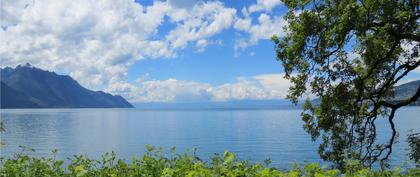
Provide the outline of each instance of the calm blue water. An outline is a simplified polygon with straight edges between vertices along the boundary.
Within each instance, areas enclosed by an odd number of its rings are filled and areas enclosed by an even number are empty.
[[[204,159],[215,153],[221,153],[225,150],[229,150],[238,154],[241,159],[261,162],[270,157],[273,166],[283,167],[295,162],[303,163],[312,162],[320,162],[317,152],[317,143],[311,142],[310,137],[302,129],[302,122],[299,115],[302,110],[164,110],[115,109],[28,109],[24,110],[1,110],[1,117],[7,131],[1,134],[1,141],[7,144],[1,150],[1,157],[9,157],[14,153],[20,151],[19,144],[36,149],[33,155],[46,156],[51,155],[51,149],[59,149],[59,158],[69,157],[75,154],[85,154],[91,157],[98,157],[105,152],[116,151],[120,158],[129,159],[134,155],[141,155],[146,144],[169,148],[175,145],[180,152],[193,147],[198,148],[198,155]],[[399,142],[395,147],[392,160],[393,164],[401,165],[408,160],[406,156],[407,145],[405,139],[408,130],[413,129],[420,132],[420,107],[409,107],[397,111],[396,124],[400,134]],[[387,128],[381,122],[378,128],[382,137],[387,135]]]

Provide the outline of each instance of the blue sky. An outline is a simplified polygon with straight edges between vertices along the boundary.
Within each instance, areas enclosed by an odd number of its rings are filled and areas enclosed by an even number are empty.
[[[282,73],[281,63],[275,60],[275,55],[273,43],[267,39],[260,39],[257,44],[248,47],[242,50],[235,50],[235,40],[238,40],[238,36],[245,37],[249,37],[249,34],[231,28],[222,31],[209,39],[219,41],[222,43],[208,46],[204,51],[197,51],[193,44],[178,52],[178,56],[174,59],[152,60],[143,60],[136,63],[130,67],[128,77],[130,81],[135,81],[140,75],[148,74],[152,79],[162,80],[170,78],[176,78],[182,80],[189,80],[208,83],[218,85],[236,81],[237,77],[251,77],[258,74],[277,73]],[[256,3],[255,0],[234,1],[221,1],[225,7],[236,8],[238,16],[243,16],[240,12],[242,8],[246,8]],[[164,37],[171,29],[176,26],[172,23],[168,22],[159,27],[157,38]],[[279,4],[271,10],[269,14],[280,16],[286,12],[284,8]],[[140,1],[139,4],[152,5],[154,1]],[[251,15],[253,20],[257,19],[261,13],[256,13]],[[282,31],[282,29],[277,30]]]
[[[280,62],[276,61],[273,43],[268,40],[263,40],[257,46],[249,47],[249,51],[241,52],[240,56],[235,57],[235,52],[233,47],[214,46],[210,46],[203,52],[197,53],[192,49],[187,49],[175,59],[151,60],[143,60],[136,63],[130,67],[128,77],[130,81],[134,81],[141,75],[148,73],[154,79],[161,80],[174,77],[181,80],[190,80],[209,83],[212,84],[221,84],[235,81],[238,76],[249,77],[260,74],[273,73],[279,73],[283,70]],[[227,43],[223,45],[230,46]]]
[[[290,84],[283,77],[283,70],[280,62],[276,61],[273,43],[269,40],[272,35],[285,36],[283,27],[287,25],[283,18],[286,11],[285,6],[278,0],[241,0],[219,1],[171,0],[154,1],[148,0],[105,0],[101,1],[89,0],[59,1],[53,0],[21,0],[17,1],[5,1],[1,7],[2,17],[0,34],[3,39],[0,48],[1,66],[15,66],[19,64],[28,63],[41,68],[72,76],[81,84],[89,89],[102,90],[115,94],[120,94],[132,102],[191,102],[245,100],[268,100],[283,99]],[[412,74],[407,80],[418,78],[419,74]]]

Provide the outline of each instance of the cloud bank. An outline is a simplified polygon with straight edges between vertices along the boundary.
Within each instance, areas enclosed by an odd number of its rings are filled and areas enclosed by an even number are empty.
[[[284,74],[266,74],[250,77],[241,77],[237,78],[236,82],[219,85],[213,85],[206,83],[173,79],[161,80],[144,80],[144,78],[139,79],[140,82],[134,84],[124,83],[115,84],[108,88],[107,91],[121,95],[133,102],[183,102],[206,101],[218,101],[241,100],[263,100],[284,99],[290,85],[289,81],[283,78]]]
[[[189,47],[195,48],[195,52],[202,52],[210,45],[221,45],[224,41],[214,37],[227,30],[233,30],[244,35],[235,39],[235,45],[230,47],[240,50],[256,44],[261,40],[269,39],[273,34],[283,35],[282,28],[287,23],[279,16],[271,15],[271,11],[282,4],[276,0],[257,0],[254,4],[239,11],[218,1],[203,1],[181,0],[155,1],[150,5],[143,5],[141,1],[137,2],[130,0],[79,0],[67,1],[45,0],[18,0],[14,1],[2,1],[1,12],[2,16],[0,34],[0,63],[1,67],[29,63],[40,68],[57,71],[62,74],[68,74],[80,82],[83,86],[93,89],[106,89],[114,93],[119,93],[129,96],[132,100],[146,102],[157,100],[175,100],[202,99],[217,100],[240,99],[261,99],[278,97],[283,94],[271,90],[274,86],[265,79],[273,76],[257,76],[250,78],[239,78],[237,82],[217,86],[191,81],[181,81],[174,79],[158,81],[147,81],[139,83],[131,83],[127,82],[128,68],[138,61],[146,59],[176,58],[179,52]],[[251,14],[260,13],[255,20]]]

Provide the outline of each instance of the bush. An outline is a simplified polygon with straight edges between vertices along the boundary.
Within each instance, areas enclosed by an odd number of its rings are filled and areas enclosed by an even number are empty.
[[[220,176],[229,177],[283,177],[298,177],[303,176],[316,177],[355,176],[414,176],[420,176],[420,169],[410,169],[400,173],[399,169],[384,171],[375,171],[363,168],[354,162],[347,166],[346,172],[343,173],[337,170],[326,167],[321,167],[316,163],[307,165],[302,168],[296,167],[290,170],[284,171],[277,170],[276,168],[269,168],[269,159],[263,164],[257,163],[253,164],[248,161],[239,161],[233,153],[226,151],[222,154],[215,154],[209,162],[204,162],[197,157],[194,149],[181,154],[177,153],[173,147],[170,152],[165,153],[162,148],[157,148],[150,146],[146,146],[146,153],[141,157],[133,157],[130,163],[117,158],[114,152],[104,154],[100,160],[91,159],[83,155],[74,156],[69,159],[69,164],[64,166],[64,161],[55,159],[55,155],[57,151],[53,151],[52,157],[44,158],[31,157],[22,153],[16,154],[13,158],[7,159],[1,159],[0,176],[11,177],[42,176],[55,177],[61,176],[76,177],[123,177],[127,176],[154,177],[216,177]]]

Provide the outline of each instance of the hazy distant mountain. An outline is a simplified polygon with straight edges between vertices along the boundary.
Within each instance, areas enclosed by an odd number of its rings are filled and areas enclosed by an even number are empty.
[[[73,79],[69,76],[63,75],[57,75],[56,73],[42,70],[28,65],[20,65],[15,68],[7,67],[1,69],[1,108],[129,108],[134,107],[121,96],[116,96],[100,91],[92,91],[85,88],[80,85]]]
[[[302,106],[298,105],[293,105],[290,101],[286,100],[282,100],[241,100],[225,101],[215,102],[211,101],[201,102],[186,102],[164,103],[134,103],[135,107],[141,109],[176,109],[174,110],[182,109],[180,110],[187,109],[221,109],[219,110],[228,109],[298,109]]]
[[[303,105],[294,105],[288,100],[233,100],[235,101],[215,102],[186,102],[164,103],[136,103],[134,104],[136,108],[145,109],[176,109],[174,110],[183,109],[299,109]],[[395,98],[392,100],[400,100],[405,99],[415,94],[416,90],[420,85],[420,80],[410,82],[396,87]],[[411,105],[415,105],[420,106],[420,99]],[[319,99],[315,99],[312,101],[316,104],[319,103]]]
[[[419,87],[420,87],[420,80],[416,80],[418,81],[412,81],[395,87],[394,98],[391,99],[391,101],[397,101],[407,99],[414,95]],[[416,106],[420,106],[420,99],[417,99],[416,102],[415,102],[410,105]],[[319,100],[318,98],[313,100],[313,103],[318,104],[319,104]]]
[[[419,87],[420,87],[420,80],[416,80],[418,81],[414,81],[410,82],[400,85],[395,88],[395,95],[394,100],[401,100],[406,99],[414,95]],[[412,105],[416,105],[420,106],[420,99],[416,99],[418,100],[414,103],[412,103]]]

